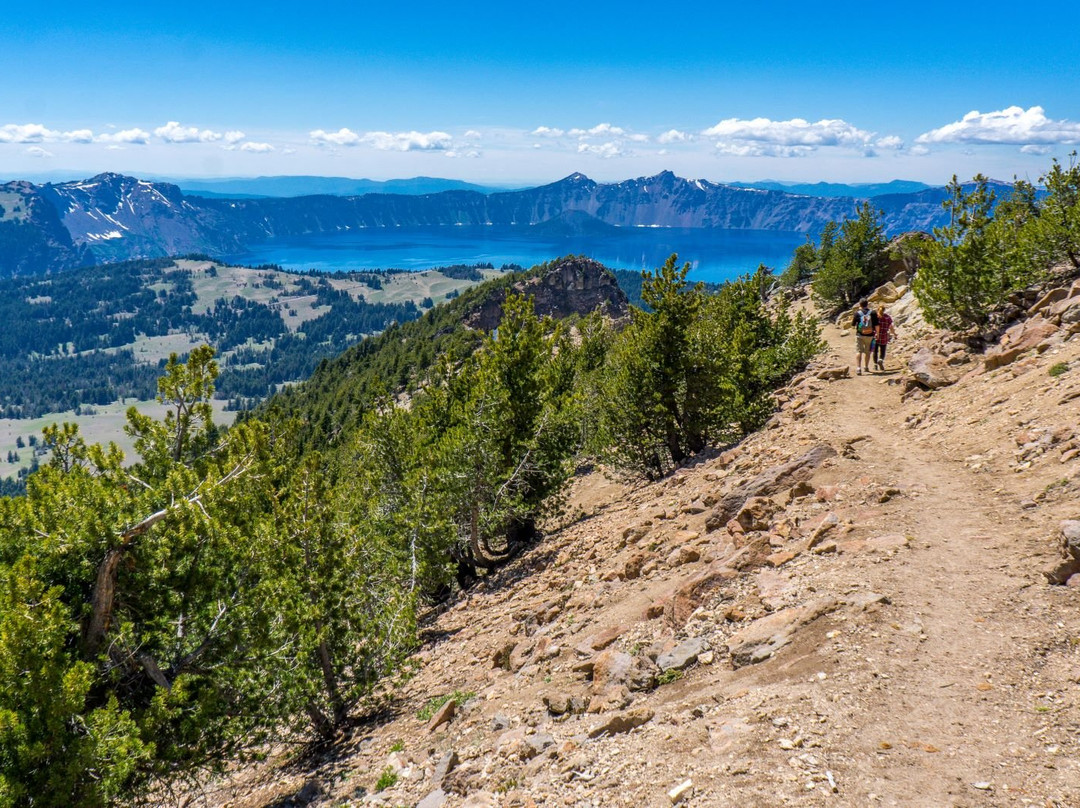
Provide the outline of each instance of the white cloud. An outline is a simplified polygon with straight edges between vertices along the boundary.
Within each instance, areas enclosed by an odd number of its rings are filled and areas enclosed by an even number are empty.
[[[532,136],[549,137],[561,137],[566,133],[562,129],[543,126],[539,126],[530,133]]]
[[[275,149],[271,144],[263,142],[245,142],[239,146],[240,151],[255,153],[267,153],[275,151]]]
[[[156,128],[154,134],[166,142],[173,143],[214,142],[222,139],[222,134],[211,130],[200,130],[196,127],[185,127],[174,121],[169,121],[166,125]]]
[[[1020,148],[1020,153],[1044,156],[1050,154],[1052,150],[1051,146],[1027,144]]]
[[[246,136],[244,132],[237,130],[230,130],[223,135],[226,142],[231,144],[236,143],[244,139]]]
[[[472,149],[462,152],[450,149],[444,153],[447,158],[461,158],[474,159],[482,156],[482,152],[476,149]]]
[[[125,147],[117,144],[109,144],[105,146],[105,150],[110,150],[114,151],[125,150]]]
[[[40,124],[8,124],[0,127],[0,142],[19,143],[38,143],[47,139],[52,140],[58,138],[60,133],[49,129]]]
[[[319,145],[324,145],[328,144],[342,146],[355,146],[360,142],[361,138],[357,133],[347,128],[343,127],[336,132],[327,132],[320,129],[311,131],[309,135],[312,141]]]
[[[444,132],[436,131],[425,133],[414,131],[394,133],[376,131],[367,132],[360,141],[379,150],[400,151],[446,150],[451,148],[452,142],[451,136]]]
[[[296,153],[296,149],[291,147],[287,147],[282,150],[281,154],[290,155]]]
[[[81,129],[63,133],[62,138],[65,140],[76,143],[92,143],[94,140],[94,135],[92,131],[88,129]]]
[[[463,136],[464,138],[473,139],[480,139],[482,136],[479,131],[470,129],[465,132]]]
[[[29,146],[24,152],[29,156],[37,158],[50,158],[54,157],[54,154],[40,146]]]
[[[917,144],[913,146],[909,149],[909,154],[916,156],[925,156],[931,153],[930,149],[924,145]]]
[[[675,129],[671,129],[657,136],[657,142],[663,144],[668,144],[682,142],[690,141],[693,136],[688,133]]]
[[[841,119],[825,119],[812,123],[800,118],[777,122],[767,118],[744,119],[730,118],[721,121],[711,128],[704,130],[703,135],[720,139],[725,142],[736,141],[746,141],[794,147],[846,146],[863,147],[872,139],[873,133],[860,129]]]
[[[609,123],[601,123],[589,129],[581,129],[577,128],[569,130],[568,134],[573,137],[585,138],[590,137],[620,137],[626,134],[624,129],[614,126]]]
[[[626,137],[632,142],[643,143],[649,142],[649,136],[645,134],[631,134]]]
[[[1080,122],[1064,120],[1055,121],[1047,118],[1042,106],[1033,106],[1026,110],[1018,106],[1012,106],[1003,110],[984,113],[974,110],[968,113],[960,120],[922,134],[915,140],[920,143],[952,143],[1020,145],[1047,144],[1080,144]]]
[[[596,145],[585,143],[578,144],[578,154],[588,154],[607,159],[608,158],[626,156],[628,153],[624,151],[614,142],[606,142],[602,144]]]
[[[904,147],[904,140],[898,136],[891,135],[880,138],[874,144],[877,148],[899,150]]]
[[[98,140],[103,142],[112,143],[146,144],[150,137],[150,133],[138,127],[118,132],[99,136]]]
[[[92,130],[84,128],[71,131],[61,131],[53,130],[41,124],[8,124],[0,127],[0,142],[19,143],[68,142],[83,144],[93,143],[96,139]]]

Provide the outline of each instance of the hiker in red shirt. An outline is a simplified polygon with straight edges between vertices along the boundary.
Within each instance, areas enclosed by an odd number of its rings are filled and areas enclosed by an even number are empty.
[[[885,371],[884,360],[888,341],[897,334],[891,316],[886,313],[884,305],[880,305],[877,312],[877,320],[874,339],[874,363],[878,370]]]

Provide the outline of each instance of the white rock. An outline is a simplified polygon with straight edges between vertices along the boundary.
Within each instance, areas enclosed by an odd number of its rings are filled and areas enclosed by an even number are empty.
[[[672,804],[676,805],[689,798],[693,793],[693,784],[692,780],[688,779],[687,780],[671,789],[667,796]]]

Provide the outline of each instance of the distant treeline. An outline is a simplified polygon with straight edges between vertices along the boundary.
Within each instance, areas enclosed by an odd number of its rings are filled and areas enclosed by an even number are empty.
[[[177,268],[172,259],[152,259],[94,267],[72,272],[0,280],[0,417],[31,418],[50,412],[69,411],[80,405],[103,405],[126,397],[153,398],[163,363],[141,364],[132,348],[139,338],[181,334],[208,341],[220,352],[237,351],[237,357],[230,356],[218,381],[219,396],[263,399],[284,382],[306,379],[322,358],[336,355],[365,335],[383,330],[389,323],[415,319],[422,312],[413,302],[387,304],[366,302],[334,288],[326,276],[316,273],[294,277],[293,288],[298,295],[315,295],[317,307],[328,309],[292,334],[286,326],[287,309],[281,302],[262,303],[237,296],[215,300],[208,312],[194,311],[197,297],[191,272]],[[481,279],[478,268],[456,266],[449,271],[456,277]],[[259,282],[270,289],[283,289],[283,283],[268,272]],[[357,273],[356,279],[375,286],[378,273]],[[260,350],[241,347],[252,344],[266,346]]]

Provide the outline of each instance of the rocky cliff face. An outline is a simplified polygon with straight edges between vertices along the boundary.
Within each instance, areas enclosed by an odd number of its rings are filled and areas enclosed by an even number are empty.
[[[540,275],[524,279],[507,290],[503,289],[489,296],[478,309],[467,318],[466,323],[472,328],[491,330],[497,327],[502,317],[502,307],[508,293],[523,294],[533,298],[537,315],[563,318],[576,314],[585,314],[600,309],[606,314],[615,317],[625,316],[628,312],[627,298],[617,285],[614,275],[598,262],[584,257],[570,257],[556,262]]]
[[[242,244],[235,235],[235,227],[219,211],[201,206],[199,198],[187,199],[175,185],[149,182],[113,173],[105,173],[88,180],[43,186],[41,194],[55,209],[64,227],[76,244],[85,245],[98,261],[159,257],[197,252],[220,254],[242,250]]]

